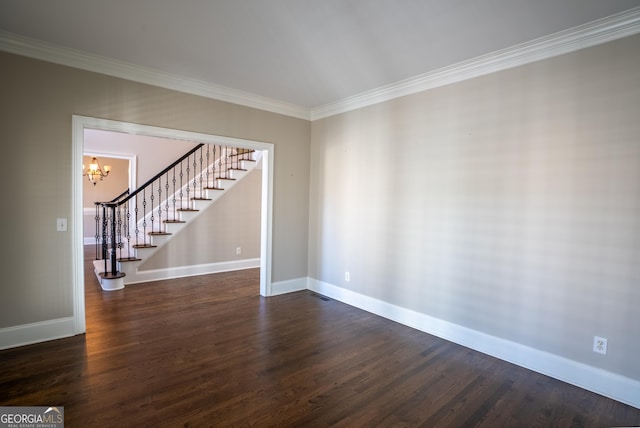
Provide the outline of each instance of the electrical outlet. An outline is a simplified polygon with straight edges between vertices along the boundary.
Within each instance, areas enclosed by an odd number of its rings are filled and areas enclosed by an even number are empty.
[[[240,255],[242,250],[241,247],[237,247],[236,250],[236,255]]]
[[[66,231],[67,229],[67,219],[65,218],[57,218],[56,224],[57,230],[58,231]]]
[[[348,282],[350,281],[350,272],[345,272],[345,281]]]
[[[602,337],[594,336],[593,345],[593,352],[599,353],[605,355],[607,354],[607,339]]]

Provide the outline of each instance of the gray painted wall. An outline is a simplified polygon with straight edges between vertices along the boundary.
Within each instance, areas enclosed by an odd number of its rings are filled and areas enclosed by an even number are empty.
[[[589,49],[413,95],[314,122],[312,128],[309,246],[309,274],[312,278],[462,326],[640,380],[640,323],[637,318],[640,305],[640,39],[639,35]],[[607,357],[592,352],[593,335],[608,337],[609,351]],[[351,282],[344,281],[345,270],[351,273]]]

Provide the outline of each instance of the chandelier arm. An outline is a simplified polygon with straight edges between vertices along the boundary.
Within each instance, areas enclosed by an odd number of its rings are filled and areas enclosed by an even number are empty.
[[[108,176],[111,170],[111,165],[105,165],[103,169],[100,165],[97,157],[93,156],[90,164],[88,169],[85,169],[83,164],[83,176],[87,176],[88,179],[95,187],[97,178],[102,182],[103,178]]]

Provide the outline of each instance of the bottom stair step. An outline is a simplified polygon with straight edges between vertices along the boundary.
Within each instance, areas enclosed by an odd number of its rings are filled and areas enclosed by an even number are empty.
[[[108,272],[102,272],[98,274],[100,275],[99,276],[104,279],[116,279],[125,277],[126,275],[125,273],[121,272],[112,273]]]

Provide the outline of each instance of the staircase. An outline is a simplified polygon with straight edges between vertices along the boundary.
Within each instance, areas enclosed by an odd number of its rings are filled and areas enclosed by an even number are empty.
[[[109,291],[123,289],[126,284],[146,281],[138,274],[140,266],[162,247],[168,244],[178,234],[258,165],[259,153],[252,150],[217,145],[199,144],[133,192],[126,191],[110,202],[96,202],[96,259],[93,263],[95,273],[103,290]]]

